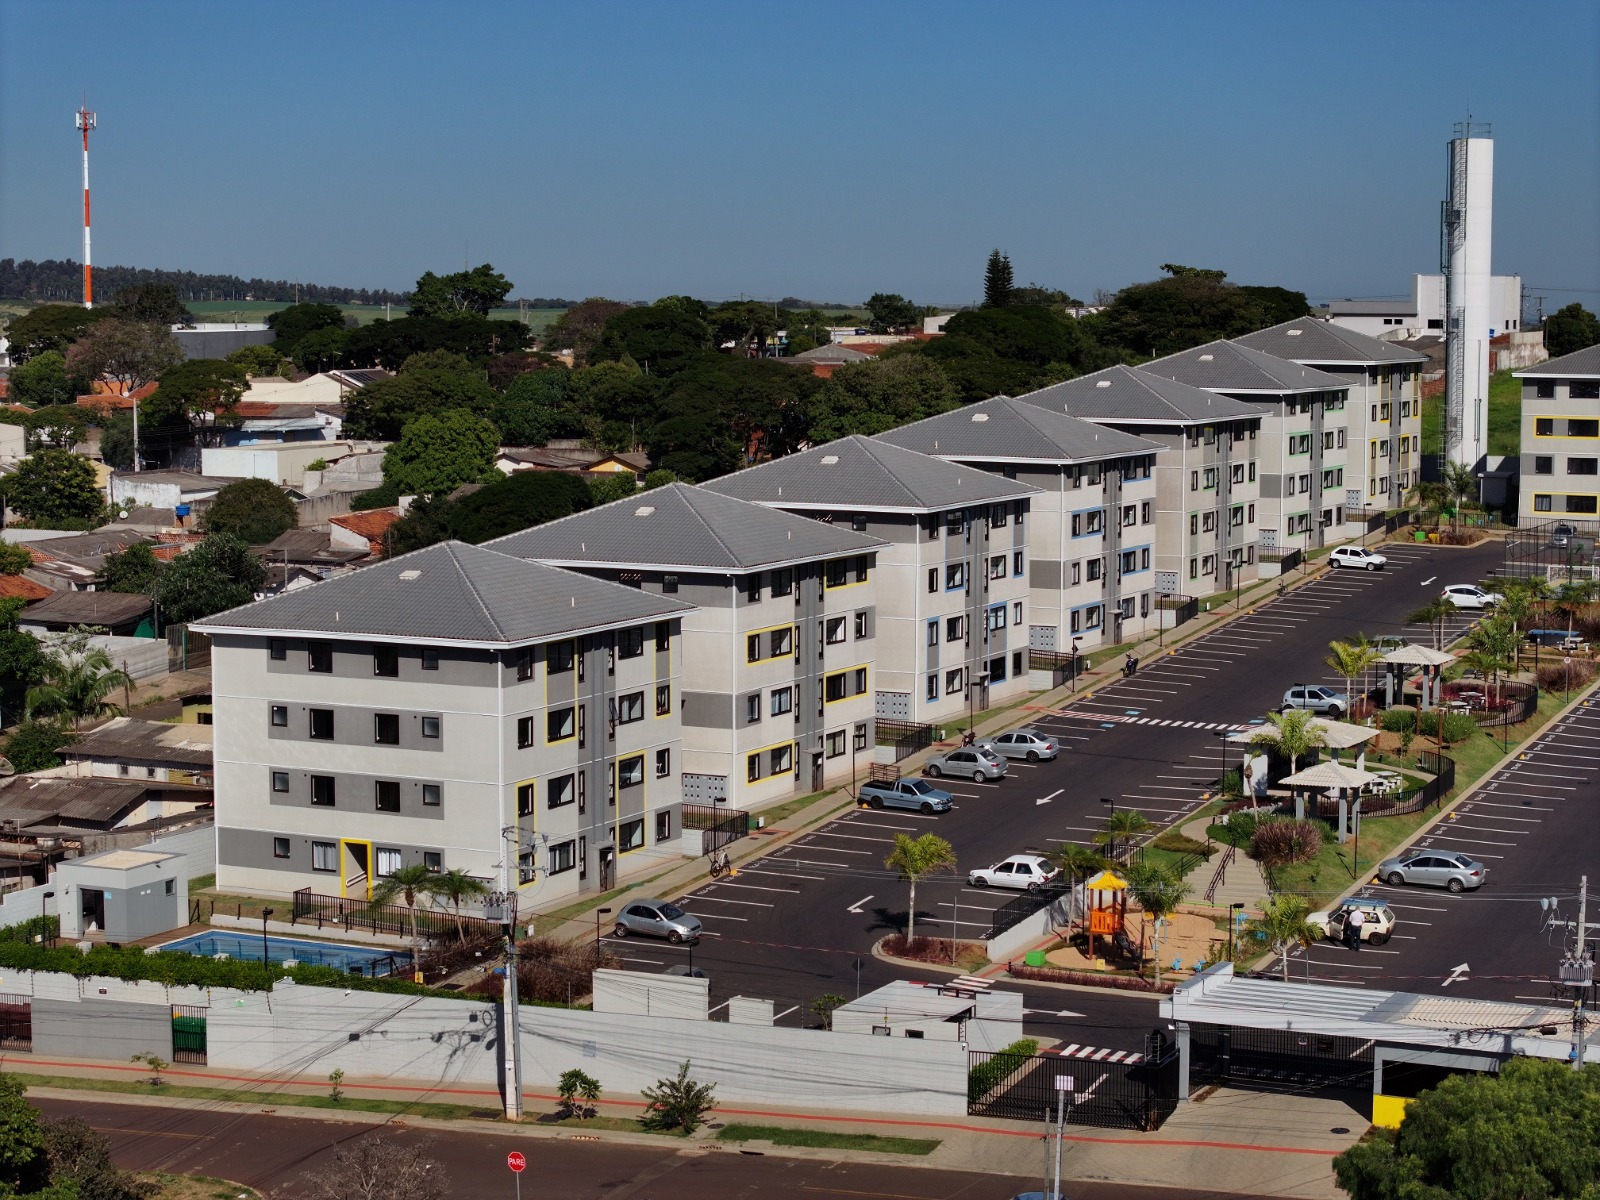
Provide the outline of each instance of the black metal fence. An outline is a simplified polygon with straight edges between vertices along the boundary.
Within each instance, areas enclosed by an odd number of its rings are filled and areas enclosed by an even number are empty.
[[[1157,595],[1156,600],[1157,611],[1173,613],[1171,618],[1163,621],[1163,628],[1175,628],[1198,616],[1200,602],[1197,597],[1173,594],[1174,595]]]
[[[1537,708],[1540,697],[1536,685],[1516,682],[1504,682],[1491,686],[1492,690],[1498,692],[1507,702],[1503,708],[1473,715],[1479,728],[1498,728],[1504,726],[1518,724],[1531,717]]]
[[[0,1049],[28,1051],[32,1049],[31,1006],[31,997],[17,994],[0,994]]]
[[[1072,889],[1070,884],[1060,882],[1025,892],[1001,905],[993,911],[989,928],[978,941],[991,939],[1012,928],[1023,920],[1070,894]]]
[[[1431,806],[1439,803],[1454,790],[1456,779],[1456,762],[1451,758],[1433,751],[1424,751],[1417,756],[1417,767],[1434,773],[1434,778],[1421,784],[1390,795],[1370,795],[1363,798],[1361,811],[1364,816],[1374,817],[1403,815],[1420,812]],[[1316,807],[1317,815],[1330,819],[1338,812],[1337,798],[1324,797],[1317,800]]]
[[[1306,1089],[1311,1088],[1357,1088],[1371,1091],[1374,1041],[1294,1031],[1264,1030],[1197,1024],[1190,1027],[1190,1081],[1192,1088],[1212,1084],[1247,1083],[1256,1088]]]
[[[202,1006],[174,1005],[172,1009],[172,1027],[173,1059],[174,1063],[186,1063],[203,1065],[207,1063],[207,1021],[208,1009]]]
[[[293,925],[303,921],[314,923],[317,930],[335,926],[347,932],[356,931],[395,936],[411,936],[414,910],[417,934],[423,938],[448,937],[459,939],[463,934],[469,939],[485,936],[499,936],[501,926],[485,919],[418,905],[415,910],[403,905],[375,905],[359,898],[325,895],[302,889],[294,893],[290,916]]]
[[[1155,1131],[1174,1112],[1178,1102],[1179,1064],[1176,1046],[1159,1030],[1146,1037],[1144,1052],[1136,1061],[1102,1061],[1067,1059],[1057,1055],[1009,1056],[1002,1052],[969,1052],[969,1114],[1019,1120],[1054,1121],[1059,1079],[1070,1076],[1073,1085],[1067,1096],[1066,1121],[1071,1124],[1104,1128]],[[1000,1061],[999,1069],[990,1066],[991,1059]]]
[[[875,722],[877,744],[894,746],[896,762],[932,745],[936,739],[934,726],[879,717]]]
[[[730,810],[713,806],[699,805],[684,803],[682,807],[681,827],[685,830],[698,830],[702,832],[702,854],[707,855],[749,835],[749,813],[742,810]]]
[[[1049,670],[1052,675],[1052,688],[1075,682],[1089,666],[1089,659],[1081,654],[1075,655],[1069,652],[1029,649],[1029,664],[1031,669],[1039,671]]]

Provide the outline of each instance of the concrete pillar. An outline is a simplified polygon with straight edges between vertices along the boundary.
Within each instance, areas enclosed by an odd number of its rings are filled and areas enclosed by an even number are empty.
[[[1295,787],[1293,792],[1295,811],[1295,819],[1299,820],[1303,820],[1305,816],[1305,793],[1303,789],[1299,787]]]
[[[1190,1090],[1191,1043],[1189,1023],[1176,1022],[1176,1040],[1178,1051],[1178,1067],[1177,1096],[1180,1104],[1188,1102]]]
[[[1344,789],[1340,789],[1338,796],[1338,814],[1337,837],[1338,843],[1343,844],[1348,838],[1347,826],[1347,799]]]

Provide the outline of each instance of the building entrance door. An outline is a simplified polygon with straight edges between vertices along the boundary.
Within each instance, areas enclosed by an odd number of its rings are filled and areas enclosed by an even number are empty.
[[[599,886],[601,891],[609,891],[613,885],[614,849],[610,847],[603,847],[598,850]]]
[[[370,862],[371,844],[365,841],[342,840],[340,853],[341,865],[341,896],[369,899],[371,894]]]

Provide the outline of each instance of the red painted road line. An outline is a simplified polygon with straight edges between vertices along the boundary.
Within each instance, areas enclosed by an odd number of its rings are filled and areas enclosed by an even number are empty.
[[[719,1113],[805,1121],[944,1130],[1024,1138],[1038,1140],[1038,1132],[972,1126],[963,1123],[840,1116],[821,1116],[815,1113],[796,1113],[766,1110],[750,1110],[718,1106]],[[1310,1148],[1270,1146],[1196,1140],[1115,1138],[1067,1134],[1065,1140],[1089,1144],[1204,1148],[1333,1157],[1341,1151]],[[273,1084],[323,1088],[327,1085],[320,1081],[242,1077],[166,1069],[164,1076],[262,1085]],[[28,1063],[43,1066],[148,1074],[148,1068],[110,1064],[90,1064],[28,1059]],[[496,1090],[432,1087],[411,1102],[428,1103],[427,1096],[453,1095],[501,1098]],[[350,1090],[404,1091],[392,1085],[346,1082],[341,1085]],[[643,1101],[605,1099],[604,1104],[632,1108],[644,1108]],[[558,1102],[558,1096],[524,1092],[524,1099]],[[101,1093],[105,1103],[116,1103],[115,1093]]]

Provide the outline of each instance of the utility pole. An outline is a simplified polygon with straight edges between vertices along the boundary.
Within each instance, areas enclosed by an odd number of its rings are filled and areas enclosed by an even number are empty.
[[[1572,1064],[1575,1071],[1582,1070],[1585,1044],[1584,1015],[1584,1003],[1588,989],[1592,986],[1593,960],[1586,950],[1587,875],[1580,878],[1580,903],[1577,927],[1577,941],[1575,953],[1559,965],[1558,978],[1563,985],[1573,989],[1574,999],[1572,1044]]]
[[[516,931],[518,896],[517,884],[519,837],[515,826],[502,831],[506,846],[502,871],[503,892],[491,894],[486,904],[486,916],[501,923],[506,942],[504,986],[502,996],[502,1071],[505,1117],[509,1120],[520,1120],[523,1114],[520,1060],[520,1022],[517,971],[517,944]]]

